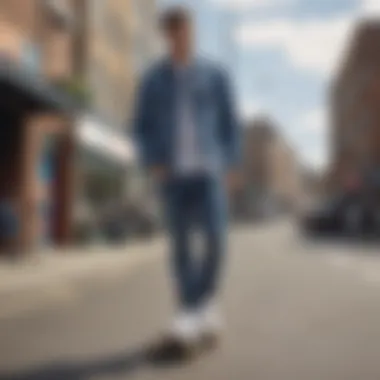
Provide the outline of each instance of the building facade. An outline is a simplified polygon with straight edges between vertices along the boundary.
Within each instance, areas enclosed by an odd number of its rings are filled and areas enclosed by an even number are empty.
[[[130,135],[136,87],[141,72],[155,56],[151,30],[156,23],[155,1],[116,0],[92,1],[81,2],[78,6],[78,12],[81,16],[80,33],[78,32],[76,70],[80,79],[89,92],[89,112],[78,119],[78,133],[77,137],[78,147],[77,202],[82,205],[78,209],[91,209],[90,213],[97,215],[98,220],[106,210],[125,203],[140,181],[133,141]],[[141,194],[144,188],[143,184],[138,192]]]
[[[293,150],[279,133],[275,125],[270,119],[263,117],[252,121],[246,128],[244,134],[244,154],[243,175],[244,185],[242,191],[238,196],[239,197],[237,208],[241,210],[237,213],[248,213],[248,216],[260,215],[263,213],[269,212],[273,209],[279,210],[288,209],[293,209],[296,205],[300,196],[301,187],[297,159]]]
[[[370,21],[358,25],[339,73],[332,86],[331,95],[331,151],[332,161],[329,178],[329,188],[333,191],[339,191],[357,181],[366,181],[379,176],[380,160],[380,110],[379,106],[380,96],[380,51],[378,47],[380,40],[380,22]]]
[[[0,3],[0,113],[3,127],[1,132],[3,148],[0,159],[1,173],[3,180],[1,184],[0,199],[2,205],[12,211],[14,220],[12,233],[15,246],[24,252],[46,243],[63,244],[70,240],[70,224],[72,205],[72,157],[73,127],[72,118],[75,106],[66,94],[52,84],[68,81],[72,73],[74,31],[73,27],[75,20],[74,1],[43,1],[33,0],[23,1],[5,0]],[[3,223],[13,223],[2,214]]]
[[[0,201],[12,204],[20,221],[19,242],[24,247],[40,246],[40,241],[62,243],[71,240],[81,202],[84,198],[95,206],[95,213],[110,201],[120,202],[131,189],[140,196],[146,187],[137,168],[132,140],[128,137],[133,116],[133,106],[136,87],[140,74],[157,55],[155,41],[156,9],[154,0],[44,0],[5,0],[0,2],[0,70],[0,84],[2,88],[0,106],[3,123],[12,126],[8,129],[2,129],[3,141],[14,141],[15,146],[8,155],[3,152],[1,176],[12,180],[3,181],[5,189],[0,192]],[[10,76],[9,66],[16,70],[13,98],[8,93]],[[11,174],[10,160],[19,160],[17,174]],[[82,112],[75,112],[77,107],[81,106]]]
[[[132,54],[134,69],[137,79],[145,71],[147,67],[163,53],[163,42],[160,37],[158,26],[157,14],[158,14],[157,0],[130,0],[132,6],[133,24],[132,41],[131,39],[133,53]]]
[[[93,109],[105,120],[107,120],[112,128],[125,128],[125,124],[130,112],[130,106],[132,102],[134,81],[130,40],[133,26],[133,18],[130,0],[109,0],[103,1],[86,2],[87,10],[87,29],[86,33],[87,39],[85,43],[86,50],[85,65],[85,72],[86,80],[91,89],[91,97]]]
[[[284,138],[278,134],[273,139],[269,148],[269,177],[268,186],[273,199],[278,200],[286,210],[294,210],[301,201],[302,195],[302,189],[299,163],[294,150]]]

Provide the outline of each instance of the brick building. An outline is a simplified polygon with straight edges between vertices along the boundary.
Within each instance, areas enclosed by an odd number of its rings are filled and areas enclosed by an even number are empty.
[[[139,187],[138,193],[143,196],[143,186],[136,186],[140,181],[140,175],[135,158],[133,142],[129,136],[130,126],[133,116],[133,108],[136,86],[139,74],[156,56],[154,40],[157,34],[153,32],[156,24],[156,0],[110,0],[106,1],[84,1],[77,4],[77,12],[81,20],[76,47],[76,73],[90,94],[90,106],[87,113],[78,119],[78,131],[77,201],[81,206],[76,209],[87,209],[99,219],[104,210],[126,202],[133,188]]]
[[[137,77],[146,69],[149,64],[159,56],[163,51],[163,42],[160,37],[157,18],[158,9],[157,0],[130,0],[131,2],[133,18],[133,36],[132,40],[133,58],[134,66]]]
[[[126,178],[126,171],[133,158],[133,147],[126,134],[127,122],[130,117],[131,107],[133,99],[134,77],[132,67],[131,43],[132,18],[130,0],[109,0],[107,1],[82,1],[77,4],[77,12],[81,21],[78,26],[79,30],[76,45],[76,71],[77,79],[87,90],[89,97],[89,108],[77,120],[77,146],[76,201],[78,205],[77,210],[87,209],[87,213],[98,215],[101,208],[111,200],[119,201],[123,194]],[[76,219],[80,225],[81,216],[76,214]]]
[[[73,156],[72,129],[72,117],[74,105],[69,98],[51,83],[68,80],[72,73],[74,31],[72,26],[75,20],[74,1],[2,0],[0,4],[0,111],[2,126],[0,165],[2,179],[0,189],[0,201],[11,207],[18,222],[14,242],[18,247],[25,251],[37,246],[42,240],[63,244],[69,240],[72,197],[72,178],[71,161]]]
[[[35,247],[42,240],[52,243],[63,243],[71,240],[73,223],[77,215],[71,210],[79,210],[78,203],[85,198],[103,206],[109,200],[120,201],[135,176],[136,170],[133,145],[127,134],[132,116],[132,108],[138,74],[156,55],[156,0],[109,0],[105,1],[75,0],[2,0],[0,4],[0,82],[1,90],[0,109],[3,123],[12,126],[1,130],[3,144],[11,146],[8,157],[3,153],[0,175],[8,180],[0,191],[0,201],[11,203],[17,214],[21,227],[18,239],[24,248]],[[80,99],[87,112],[75,112]],[[77,102],[72,102],[66,93],[75,91]],[[10,161],[17,163],[17,171],[8,165]],[[75,168],[71,165],[72,159],[76,160]]]
[[[83,33],[82,52],[77,52],[82,55],[82,69],[85,80],[91,90],[92,109],[109,123],[111,128],[124,128],[126,120],[129,114],[133,93],[134,81],[131,43],[133,23],[133,17],[131,5],[131,0],[107,0],[109,1],[82,2],[83,15],[84,19],[82,29]]]
[[[302,193],[301,176],[299,164],[294,150],[284,138],[278,134],[273,139],[269,149],[269,178],[268,185],[272,196],[280,202],[287,209],[295,209],[301,201]]]
[[[248,124],[244,132],[244,155],[243,174],[244,184],[242,192],[238,196],[236,207],[240,210],[238,213],[259,214],[266,212],[267,208],[293,208],[297,203],[300,196],[301,188],[297,159],[293,150],[279,133],[274,124],[269,118],[263,117],[255,120]]]
[[[331,155],[332,159],[328,181],[329,192],[340,191],[356,181],[370,183],[370,179],[374,179],[379,176],[380,158],[380,41],[380,22],[376,21],[361,22],[356,29],[339,72],[333,83],[331,91]]]

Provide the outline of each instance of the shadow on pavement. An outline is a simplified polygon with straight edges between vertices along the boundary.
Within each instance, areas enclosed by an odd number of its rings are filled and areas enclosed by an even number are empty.
[[[76,363],[66,362],[60,362],[49,364],[39,368],[17,373],[0,373],[0,380],[89,380],[95,377],[102,376],[131,376],[136,374],[136,372],[146,367],[150,367],[158,369],[165,369],[172,368],[190,361],[177,350],[170,353],[161,349],[157,350],[156,344],[146,346],[141,350],[130,353],[119,354],[115,356],[104,359]]]
[[[314,234],[300,234],[301,239],[305,244],[310,245],[319,246],[317,245],[323,246],[327,244],[331,247],[343,248],[345,247],[356,248],[360,249],[357,251],[347,250],[347,254],[353,252],[362,254],[368,256],[380,256],[378,249],[380,246],[380,236],[374,235],[351,235],[340,233],[342,234],[330,234],[316,233]]]
[[[86,380],[98,376],[122,375],[127,376],[134,374],[145,365],[147,364],[147,353],[143,350],[132,353],[121,354],[114,357],[89,362],[77,363],[53,363],[40,368],[21,373],[12,373],[6,374],[0,373],[0,380]]]

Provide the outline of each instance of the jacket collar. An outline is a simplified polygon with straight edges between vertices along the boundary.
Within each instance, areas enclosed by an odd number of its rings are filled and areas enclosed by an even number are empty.
[[[163,61],[163,66],[164,70],[172,75],[173,75],[175,71],[175,67],[173,62],[171,58],[170,57],[166,57]],[[198,68],[200,65],[200,61],[199,57],[195,56],[191,61],[188,66],[188,68],[192,70]]]

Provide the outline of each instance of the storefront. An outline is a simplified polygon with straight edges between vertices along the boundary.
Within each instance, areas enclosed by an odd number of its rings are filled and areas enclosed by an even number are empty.
[[[77,236],[79,241],[99,239],[101,234],[101,223],[103,217],[107,211],[123,206],[127,195],[129,182],[133,178],[136,166],[135,154],[133,144],[126,136],[119,133],[95,116],[85,115],[77,119],[76,148],[76,160],[77,164],[76,173],[76,213]]]
[[[6,59],[0,60],[0,113],[1,129],[0,172],[1,176],[0,187],[0,202],[12,211],[13,216],[15,249],[26,252],[46,244],[60,245],[68,243],[70,239],[72,192],[73,126],[72,117],[76,109],[71,100],[51,86],[41,77]]]

